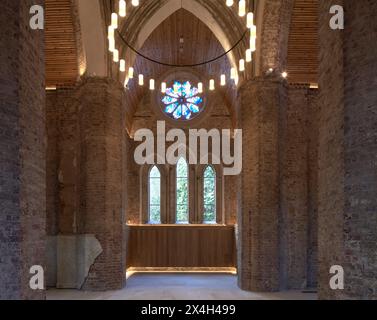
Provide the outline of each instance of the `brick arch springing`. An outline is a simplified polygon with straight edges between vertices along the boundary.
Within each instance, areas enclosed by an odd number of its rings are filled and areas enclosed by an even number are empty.
[[[257,47],[257,75],[261,75],[270,68],[272,68],[278,71],[284,71],[287,63],[288,43],[291,20],[295,0],[262,0],[258,2],[257,15],[257,28],[258,32]]]

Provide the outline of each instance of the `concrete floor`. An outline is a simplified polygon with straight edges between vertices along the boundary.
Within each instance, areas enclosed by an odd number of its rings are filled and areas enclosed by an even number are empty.
[[[275,293],[251,293],[240,290],[237,286],[237,276],[228,274],[188,274],[184,273],[180,274],[158,273],[137,273],[129,277],[126,288],[117,291],[97,292],[87,292],[75,290],[65,290],[51,289],[47,291],[47,300],[313,300],[317,298],[317,295],[312,293],[303,293],[299,291],[291,291]]]

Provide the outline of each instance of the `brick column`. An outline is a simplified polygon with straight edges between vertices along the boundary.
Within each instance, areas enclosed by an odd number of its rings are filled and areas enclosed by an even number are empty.
[[[44,30],[32,30],[29,26],[30,15],[29,11],[31,6],[37,4],[43,5],[45,1],[37,0],[2,0],[0,6],[0,161],[0,299],[42,299],[46,296],[43,290],[39,291],[31,290],[29,286],[30,276],[29,270],[34,265],[45,267],[45,221],[46,217],[45,146],[45,106],[44,83]]]
[[[361,298],[377,298],[377,257],[376,253],[377,231],[377,102],[376,80],[377,74],[377,47],[374,42],[377,37],[377,2],[368,0],[348,1],[322,0],[320,4],[320,28],[319,32],[320,44],[320,102],[321,108],[319,124],[319,245],[319,298],[324,299]],[[343,5],[345,12],[345,30],[330,30],[329,23],[331,16],[329,12],[331,5]],[[330,270],[331,265],[342,265],[345,272],[345,290],[331,290],[329,286]]]
[[[95,235],[102,247],[102,252],[92,265],[83,289],[94,290],[103,290],[120,289],[124,286],[125,263],[123,241],[123,233],[124,213],[122,209],[123,175],[123,149],[125,136],[122,106],[124,102],[124,89],[115,81],[104,78],[88,78],[78,90],[78,97],[81,104],[79,117],[80,121],[81,159],[80,175],[81,183],[80,191],[81,199],[81,218],[79,224],[80,233]]]
[[[279,145],[278,141],[279,121],[279,108],[285,101],[285,88],[279,80],[260,78],[246,83],[240,90],[239,98],[240,100],[243,135],[243,167],[241,179],[241,208],[238,218],[239,241],[238,248],[238,262],[239,286],[243,289],[253,291],[275,291],[279,289],[279,243],[278,220],[279,198]]]

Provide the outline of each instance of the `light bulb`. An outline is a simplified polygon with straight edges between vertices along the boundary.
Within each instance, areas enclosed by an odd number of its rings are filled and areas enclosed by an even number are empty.
[[[239,15],[240,17],[244,17],[246,13],[246,1],[244,0],[240,0],[239,3]]]
[[[283,78],[287,78],[288,77],[288,73],[287,72],[283,72],[282,75]]]
[[[139,76],[139,85],[142,86],[144,85],[144,77],[141,73]]]
[[[257,36],[257,30],[255,25],[252,25],[250,29],[250,38],[256,38]]]
[[[124,0],[119,0],[119,16],[124,17],[126,16],[126,1]]]
[[[128,75],[125,79],[124,83],[124,87],[125,89],[128,85],[129,79]]]
[[[111,18],[111,26],[113,29],[117,29],[118,27],[118,15],[116,13],[112,13]]]
[[[252,51],[251,49],[247,49],[246,52],[246,62],[251,62],[252,60]]]
[[[198,91],[199,93],[203,93],[203,84],[204,83],[200,82],[198,84]]]
[[[155,90],[155,80],[154,79],[150,79],[149,84],[149,89],[151,90]]]
[[[225,74],[222,74],[221,77],[221,86],[225,86],[226,84],[226,78]]]
[[[134,68],[132,67],[130,67],[128,73],[128,77],[131,79],[135,78],[134,77]]]
[[[139,6],[139,0],[132,0],[132,5],[136,7],[137,6]]]
[[[210,91],[214,91],[215,89],[215,82],[212,78],[210,81],[209,89]]]
[[[161,85],[161,91],[162,93],[166,93],[167,85],[165,82],[162,82]]]
[[[250,49],[252,52],[256,51],[256,38],[251,38],[250,41]]]
[[[230,77],[233,81],[236,77],[237,73],[236,68],[231,68],[231,75]]]
[[[115,33],[114,28],[111,26],[109,26],[108,29],[108,39],[114,39]]]
[[[248,29],[252,28],[252,27],[254,24],[254,14],[251,12],[250,11],[247,15],[247,28],[250,28]]]
[[[115,42],[114,38],[110,38],[108,39],[109,43],[109,51],[113,53],[115,49]]]
[[[126,63],[124,59],[121,59],[120,62],[120,72],[125,72],[126,68]]]
[[[233,6],[234,2],[233,0],[226,0],[226,5],[229,7]]]
[[[119,51],[116,49],[114,49],[113,54],[113,61],[117,63],[118,61],[119,63]]]
[[[244,59],[240,59],[239,64],[239,71],[241,72],[245,71],[245,61]]]

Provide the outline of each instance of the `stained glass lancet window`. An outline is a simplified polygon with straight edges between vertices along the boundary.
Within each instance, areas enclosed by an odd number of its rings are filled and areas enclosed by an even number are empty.
[[[189,223],[189,194],[188,171],[188,166],[186,161],[181,157],[177,164],[176,171],[176,223]]]
[[[161,224],[161,175],[159,170],[155,165],[151,170],[149,174],[149,221],[147,221],[151,224]]]
[[[203,202],[204,206],[203,223],[216,223],[216,175],[215,171],[211,166],[207,166],[204,172],[203,183]]]
[[[167,89],[163,98],[162,101],[164,105],[164,112],[169,116],[176,120],[190,120],[200,113],[202,108],[203,100],[199,95],[199,91],[197,87],[192,86],[189,80],[183,83],[176,81],[173,86]]]

